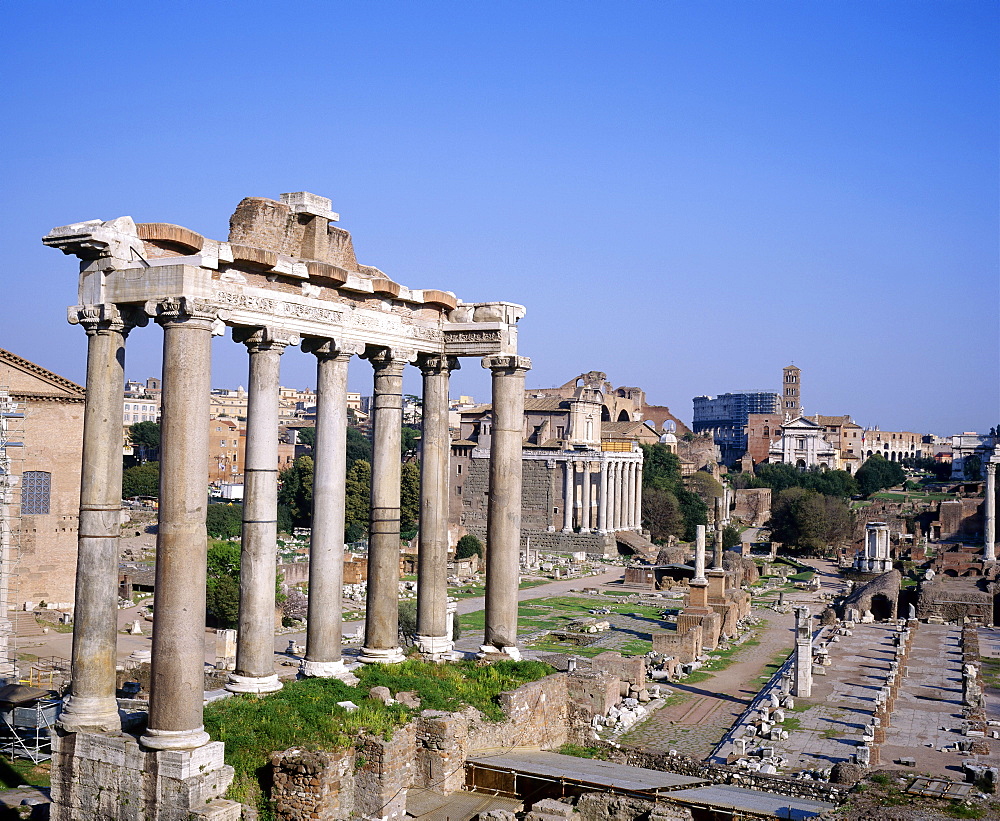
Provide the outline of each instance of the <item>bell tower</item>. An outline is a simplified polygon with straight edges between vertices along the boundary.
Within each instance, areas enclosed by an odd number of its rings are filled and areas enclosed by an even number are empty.
[[[782,408],[786,421],[792,420],[802,416],[804,412],[801,403],[801,370],[792,364],[783,368],[782,395]]]

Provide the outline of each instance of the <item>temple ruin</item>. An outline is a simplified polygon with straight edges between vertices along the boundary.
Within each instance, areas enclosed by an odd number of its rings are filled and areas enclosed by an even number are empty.
[[[66,702],[56,743],[53,818],[239,818],[240,806],[221,799],[233,773],[222,761],[223,744],[210,741],[202,723],[206,568],[205,493],[212,339],[231,327],[233,340],[248,348],[249,387],[238,646],[227,690],[262,694],[281,688],[273,666],[279,366],[283,352],[295,344],[316,357],[318,407],[305,676],[343,676],[341,615],[348,366],[354,356],[369,360],[374,378],[374,435],[366,630],[360,658],[364,662],[402,661],[398,630],[400,436],[403,368],[412,363],[422,371],[424,412],[417,643],[426,658],[443,660],[453,648],[447,626],[448,379],[463,357],[477,357],[492,374],[493,431],[490,446],[485,657],[519,658],[516,638],[524,376],[531,362],[517,353],[517,325],[525,308],[506,302],[466,303],[447,290],[405,288],[376,268],[357,263],[350,233],[336,226],[330,200],[300,191],[277,199],[245,198],[231,217],[228,241],[215,241],[176,224],[134,222],[130,217],[77,223],[52,230],[42,242],[80,259],[79,292],[68,319],[86,330],[88,344],[72,692]],[[139,740],[122,732],[115,692],[116,620],[122,460],[120,448],[126,338],[151,319],[163,329],[161,474],[151,688],[147,728]],[[137,817],[129,797],[157,795],[155,813]]]

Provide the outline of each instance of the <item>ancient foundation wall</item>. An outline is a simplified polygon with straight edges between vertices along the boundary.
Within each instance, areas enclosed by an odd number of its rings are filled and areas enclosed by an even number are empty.
[[[141,748],[135,737],[123,733],[78,733],[53,736],[51,821],[190,821],[200,819],[215,821],[239,821],[243,810],[240,804],[222,798],[233,777],[233,768],[223,763],[223,743],[212,742],[194,750],[174,751],[152,751]]]

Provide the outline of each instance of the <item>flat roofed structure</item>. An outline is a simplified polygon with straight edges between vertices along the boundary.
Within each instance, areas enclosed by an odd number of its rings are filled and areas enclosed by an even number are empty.
[[[826,811],[834,809],[836,805],[831,803],[764,792],[726,785],[710,785],[676,791],[670,795],[671,800],[688,807],[709,809],[715,813],[728,810],[734,818],[762,818],[805,819],[815,817]]]
[[[468,759],[467,770],[484,770],[522,776],[533,779],[544,779],[562,782],[569,786],[576,786],[618,793],[654,795],[658,792],[667,792],[706,784],[706,780],[669,772],[640,768],[594,759],[587,759],[555,753],[538,751],[514,753],[498,756],[486,756]]]

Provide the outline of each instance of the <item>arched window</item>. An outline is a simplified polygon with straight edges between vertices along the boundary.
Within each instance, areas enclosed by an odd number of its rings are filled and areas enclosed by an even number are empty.
[[[21,515],[28,515],[49,514],[50,506],[51,473],[42,471],[26,471],[22,476],[21,499]]]
[[[765,425],[763,429],[763,434],[764,436],[768,436],[770,435],[770,431],[769,426]]]

